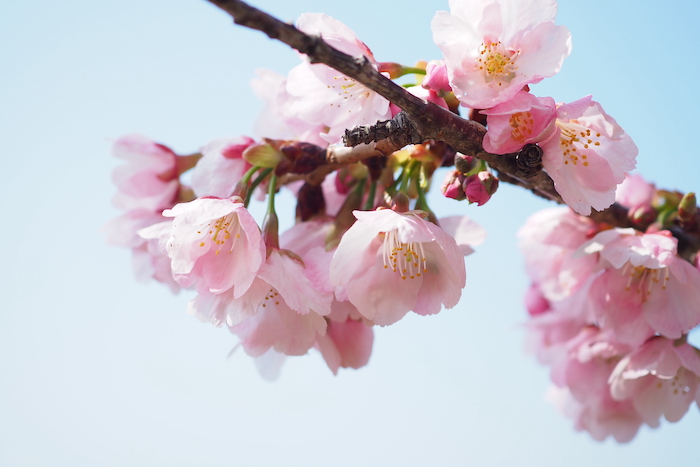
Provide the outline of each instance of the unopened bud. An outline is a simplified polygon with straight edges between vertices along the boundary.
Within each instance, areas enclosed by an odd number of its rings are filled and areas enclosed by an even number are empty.
[[[460,201],[466,199],[466,195],[463,189],[462,184],[465,178],[459,171],[455,170],[448,173],[442,185],[441,190],[444,196],[448,198],[458,200]]]
[[[267,213],[263,221],[262,234],[263,239],[267,248],[272,248],[279,249],[279,237],[278,233],[279,229],[279,224],[278,217],[274,211]]]
[[[431,90],[436,93],[441,97],[443,97],[448,93],[452,91],[449,81],[446,65],[443,60],[431,60],[426,67],[426,75],[422,82],[422,87]]]
[[[269,168],[276,168],[280,161],[284,159],[284,155],[271,145],[267,143],[253,144],[243,151],[243,158],[254,166]]]
[[[476,203],[480,206],[486,203],[496,191],[498,187],[499,181],[494,175],[487,171],[482,171],[475,175],[472,175],[466,178],[463,183],[463,189],[467,198],[470,203]]]
[[[377,64],[378,66],[378,71],[381,73],[388,73],[390,78],[393,79],[399,78],[405,74],[403,66],[397,63],[389,62],[381,62]]]
[[[409,211],[409,199],[406,194],[402,192],[398,192],[394,197],[392,201],[392,205],[391,209],[399,213],[403,213]]]
[[[695,193],[691,192],[684,195],[680,202],[678,210],[678,215],[680,220],[685,223],[690,222],[695,218],[697,211],[697,202],[696,198]]]
[[[457,153],[455,157],[455,167],[461,174],[466,174],[475,168],[478,164],[478,160],[471,156],[469,156],[459,153]]]

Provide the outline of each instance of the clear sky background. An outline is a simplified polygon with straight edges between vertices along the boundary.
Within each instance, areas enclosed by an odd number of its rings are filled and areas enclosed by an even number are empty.
[[[490,203],[480,208],[432,197],[434,210],[442,214],[468,214],[489,230],[489,240],[467,259],[468,283],[459,306],[431,317],[410,316],[393,326],[375,329],[375,347],[368,367],[333,376],[317,353],[288,360],[277,382],[265,382],[242,351],[226,358],[236,341],[229,332],[201,323],[184,312],[190,294],[173,295],[159,283],[139,284],[132,278],[129,251],[107,246],[99,229],[118,213],[111,205],[110,171],[119,163],[110,156],[110,139],[138,131],[185,154],[218,137],[249,134],[260,105],[247,86],[257,67],[285,73],[299,62],[295,53],[259,33],[234,26],[227,15],[201,0],[0,2],[0,223],[0,297],[0,466],[463,466],[549,466],[693,465],[700,453],[700,416],[695,405],[681,422],[654,430],[643,428],[632,443],[594,442],[544,400],[549,374],[523,351],[525,313],[520,300],[528,284],[514,234],[529,214],[550,205],[521,190],[504,186]],[[571,28],[574,50],[558,75],[532,87],[534,93],[567,102],[591,93],[634,139],[640,148],[638,170],[663,188],[698,190],[698,142],[700,3],[688,1],[563,0],[557,22]],[[436,10],[448,8],[446,1],[424,2],[289,0],[257,0],[254,4],[289,21],[306,12],[325,12],[349,25],[373,50],[378,60],[404,63],[441,58],[431,36],[430,21]],[[288,226],[292,222],[293,204],[288,202],[278,211]]]

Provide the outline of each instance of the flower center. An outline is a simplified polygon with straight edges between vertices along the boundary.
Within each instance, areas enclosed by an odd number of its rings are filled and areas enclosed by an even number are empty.
[[[271,306],[274,302],[274,305],[280,305],[279,298],[278,299],[279,293],[273,288],[271,288],[267,295],[265,297],[261,305],[262,307],[266,307],[269,303]]]
[[[487,44],[482,44],[479,49],[478,65],[478,69],[486,72],[485,79],[487,83],[498,79],[498,86],[502,85],[502,81],[509,83],[515,76],[515,71],[519,67],[515,66],[515,61],[520,51],[510,51],[506,49],[500,41],[496,42],[491,42]]]
[[[384,269],[391,267],[392,271],[401,274],[401,278],[403,279],[420,277],[422,272],[427,272],[427,261],[421,242],[416,242],[402,243],[398,237],[398,231],[395,229],[384,234],[383,251]]]
[[[666,285],[669,279],[669,273],[668,268],[664,268],[652,269],[641,266],[634,267],[628,262],[623,272],[629,275],[627,285],[625,290],[630,291],[636,286],[635,292],[640,295],[642,303],[647,301],[653,290],[659,285],[662,289],[666,289]]]
[[[213,243],[217,245],[216,256],[229,242],[228,253],[232,253],[235,243],[235,239],[240,237],[240,230],[241,226],[233,212],[214,221],[208,224],[209,230],[208,235]],[[201,247],[206,245],[206,241],[201,241],[199,245]],[[201,230],[197,232],[201,234]]]
[[[509,120],[509,125],[513,128],[511,132],[511,137],[519,143],[523,143],[528,139],[532,137],[534,121],[531,112],[517,112],[512,115]]]
[[[361,98],[367,98],[371,96],[370,91],[367,87],[344,75],[340,75],[333,78],[338,84],[327,85],[327,88],[335,90],[343,100]],[[336,103],[335,107],[341,107],[341,103]],[[335,104],[331,103],[332,107]]]
[[[571,163],[576,166],[580,161],[585,168],[589,165],[587,158],[586,150],[594,146],[601,146],[598,140],[601,136],[599,132],[594,133],[589,129],[574,120],[567,123],[557,119],[555,124],[561,129],[560,140],[560,144],[564,157],[564,165]]]

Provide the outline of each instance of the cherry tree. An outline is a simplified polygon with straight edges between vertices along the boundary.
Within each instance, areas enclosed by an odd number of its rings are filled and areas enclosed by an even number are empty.
[[[243,27],[259,30],[299,51],[300,63],[285,76],[261,70],[251,86],[265,104],[262,139],[242,135],[206,143],[199,153],[182,155],[141,135],[122,136],[114,145],[114,155],[126,161],[112,174],[119,191],[113,202],[125,213],[107,226],[109,241],[131,249],[137,277],[159,281],[175,292],[183,288],[195,291],[187,312],[235,334],[245,352],[262,363],[280,365],[286,357],[319,351],[332,372],[367,365],[374,341],[373,326],[391,326],[409,313],[432,315],[459,303],[467,278],[464,258],[485,241],[486,231],[467,216],[442,216],[430,208],[426,194],[432,187],[456,202],[483,206],[495,195],[501,182],[514,185],[552,202],[552,207],[533,214],[517,234],[532,285],[525,296],[527,346],[551,371],[551,400],[595,439],[632,440],[641,425],[658,426],[662,417],[671,422],[679,421],[693,404],[700,404],[700,352],[686,338],[700,323],[700,229],[694,194],[663,190],[634,173],[639,149],[621,125],[590,95],[565,103],[535,94],[535,85],[558,72],[573,49],[567,26],[556,24],[556,0],[453,0],[431,20],[433,39],[444,56],[410,65],[378,61],[368,46],[338,19],[319,13],[305,13],[292,26],[237,0],[210,0]],[[296,196],[296,225],[281,233],[274,201],[284,190]],[[267,201],[265,220],[259,226],[247,209],[254,197]],[[437,168],[449,167],[445,180],[432,180]]]

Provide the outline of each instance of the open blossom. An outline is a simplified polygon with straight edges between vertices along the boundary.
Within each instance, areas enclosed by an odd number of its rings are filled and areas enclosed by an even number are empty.
[[[400,320],[409,310],[424,315],[438,313],[443,306],[449,309],[458,303],[466,278],[466,274],[462,251],[453,238],[437,226],[423,219],[421,210],[398,213],[388,209],[380,209],[375,211],[353,211],[357,221],[343,236],[331,262],[330,278],[333,285],[344,290],[348,300],[355,306],[363,316],[379,325],[388,325]]]
[[[617,229],[602,231],[581,248],[582,252],[589,254],[598,254],[603,272],[597,276],[590,288],[590,299],[594,304],[596,315],[602,326],[613,330],[620,341],[638,344],[657,333],[676,340],[700,323],[700,272],[688,262],[677,255],[677,239],[663,233],[640,234],[632,229]]]
[[[181,203],[163,212],[164,216],[173,218],[173,224],[167,244],[167,250],[172,261],[172,271],[175,278],[182,286],[194,285],[198,292],[220,293],[233,288],[233,295],[238,298],[250,287],[265,257],[265,246],[258,226],[239,198],[234,197],[229,199],[209,198],[200,198],[188,203]]]
[[[364,124],[373,124],[380,120],[390,118],[389,101],[354,80],[323,64],[311,64],[307,59],[291,71],[288,76],[286,90],[289,97],[285,105],[285,113],[289,118],[305,122],[311,129],[322,128],[326,130],[319,135],[328,143],[337,143],[345,129]],[[354,57],[366,57],[376,68],[376,62],[371,51],[363,42],[359,40],[353,31],[341,22],[327,15],[318,13],[306,13],[298,19],[296,27],[308,34],[319,34],[331,46]]]
[[[555,0],[533,0],[525,2],[520,0],[449,0],[450,12],[439,11],[432,21],[433,39],[443,52],[452,88],[457,98],[467,107],[485,109],[509,100],[528,83],[535,83],[558,72],[571,49],[570,33],[566,27],[554,25],[557,7]]]
[[[655,427],[659,425],[659,420],[662,415],[670,422],[677,422],[685,415],[691,403],[697,399],[700,380],[700,352],[688,343],[675,343],[671,340],[659,336],[651,339],[642,346],[621,360],[614,369],[609,379],[612,397],[616,400],[631,400],[636,410],[648,425]]]
[[[519,92],[513,99],[481,112],[487,115],[488,130],[484,140],[484,148],[489,152],[500,154],[516,152],[529,143],[538,143],[543,151],[542,165],[554,182],[555,188],[567,205],[582,215],[589,215],[592,208],[601,211],[615,202],[615,191],[618,185],[625,180],[626,173],[635,168],[638,149],[627,133],[589,96],[568,104],[556,106],[551,98],[539,98],[526,92]]]
[[[528,92],[520,91],[511,99],[492,108],[480,112],[487,116],[488,130],[483,141],[484,150],[496,154],[506,154],[519,151],[525,145],[529,143],[535,143],[546,140],[552,135],[555,129],[556,105],[552,97],[539,98]]]
[[[561,356],[552,363],[552,380],[559,387],[550,391],[550,398],[564,414],[574,419],[576,429],[588,431],[595,440],[602,440],[611,435],[619,442],[628,442],[635,436],[643,421],[630,400],[615,400],[611,395],[608,380],[621,356],[630,351],[630,347],[616,341],[613,335],[594,326],[590,326],[581,329],[579,333],[560,346]]]
[[[539,144],[543,151],[543,166],[554,182],[556,190],[570,207],[580,214],[589,216],[591,208],[601,211],[614,204],[616,186],[623,181],[627,172],[635,168],[638,151],[637,147],[628,134],[588,95],[577,101],[559,106],[557,110],[556,131],[550,139]]]

